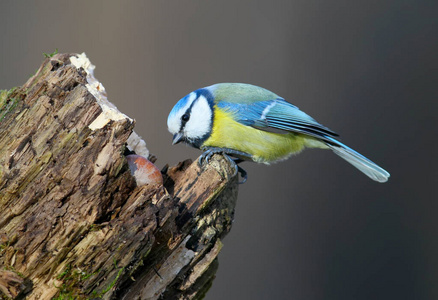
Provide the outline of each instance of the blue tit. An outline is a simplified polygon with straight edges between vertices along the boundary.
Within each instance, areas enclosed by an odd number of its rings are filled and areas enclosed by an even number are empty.
[[[208,87],[202,88],[192,92],[177,102],[169,114],[167,122],[168,129],[173,135],[173,144],[184,142],[205,152],[201,158],[208,160],[213,153],[220,153],[234,157],[237,163],[246,160],[267,164],[284,160],[306,148],[313,148],[330,149],[376,182],[386,182],[390,176],[388,172],[357,152],[338,141],[336,133],[316,121],[297,107],[274,93],[263,88],[249,84],[235,83],[220,83]]]

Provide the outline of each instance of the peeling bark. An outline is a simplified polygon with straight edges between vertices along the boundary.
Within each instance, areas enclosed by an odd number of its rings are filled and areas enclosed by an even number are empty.
[[[108,114],[90,90],[86,71],[73,65],[70,59],[76,54],[58,54],[45,60],[35,75],[24,86],[0,93],[0,298],[50,299],[70,296],[76,299],[201,299],[211,284],[217,267],[217,256],[222,246],[221,238],[230,230],[237,196],[237,183],[232,169],[222,156],[216,154],[207,166],[200,168],[197,163],[186,161],[163,172],[165,186],[155,185],[136,186],[123,154],[135,122],[122,114],[115,118],[106,120]]]

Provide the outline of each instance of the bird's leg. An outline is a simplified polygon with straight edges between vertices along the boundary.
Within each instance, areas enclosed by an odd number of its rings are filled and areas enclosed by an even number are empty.
[[[241,184],[242,184],[246,182],[247,180],[247,172],[241,167],[238,164],[244,161],[243,159],[239,158],[230,158],[232,159],[234,163],[237,168],[238,174],[239,172],[242,179],[243,180],[238,183]],[[235,173],[234,175],[236,175]]]
[[[243,159],[239,158],[233,158],[233,161],[237,164],[238,164],[244,161]]]
[[[242,179],[243,180],[238,183],[241,184],[242,184],[246,182],[247,180],[247,172],[236,163],[236,164],[238,171],[239,172]]]
[[[239,151],[233,149],[213,147],[208,147],[205,151],[199,158],[198,162],[201,166],[204,162],[208,163],[212,155],[217,154],[222,154],[230,163],[234,167],[235,171],[233,175],[234,176],[240,173],[243,180],[238,184],[244,184],[247,180],[247,172],[237,164],[244,161],[243,157],[244,158],[251,159],[251,155],[247,153]],[[237,156],[236,158],[232,158],[229,156]]]
[[[239,163],[246,159],[251,161],[251,155],[247,153],[232,149],[227,148],[213,147],[206,147],[200,150],[205,150],[203,153],[199,158],[199,164],[202,165],[204,161],[208,163],[212,155],[217,154],[225,154],[227,155],[237,157],[234,159],[228,158],[234,163]]]
[[[235,161],[228,155],[228,151],[226,150],[230,150],[232,149],[220,148],[213,147],[211,148],[207,148],[205,152],[200,156],[198,162],[200,166],[204,163],[202,162],[208,163],[212,155],[217,154],[222,154],[225,158],[235,169],[235,171],[233,175],[234,177],[238,172],[238,167]]]

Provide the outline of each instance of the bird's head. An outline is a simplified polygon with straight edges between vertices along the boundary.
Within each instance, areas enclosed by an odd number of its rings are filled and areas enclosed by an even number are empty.
[[[184,142],[198,149],[206,139],[210,136],[212,129],[214,113],[214,102],[212,93],[208,88],[204,88],[192,92],[177,102],[171,111],[168,117],[167,124],[169,132],[173,135],[173,144]]]

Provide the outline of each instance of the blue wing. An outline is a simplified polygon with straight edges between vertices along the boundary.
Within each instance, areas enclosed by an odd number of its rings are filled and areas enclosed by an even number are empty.
[[[232,113],[237,121],[245,125],[255,127],[262,130],[270,131],[273,129],[285,130],[284,131],[301,133],[324,140],[329,143],[333,143],[332,137],[339,136],[334,132],[321,124],[295,106],[278,97],[277,99],[264,101],[256,101],[248,104],[223,101],[217,103],[218,107]]]

